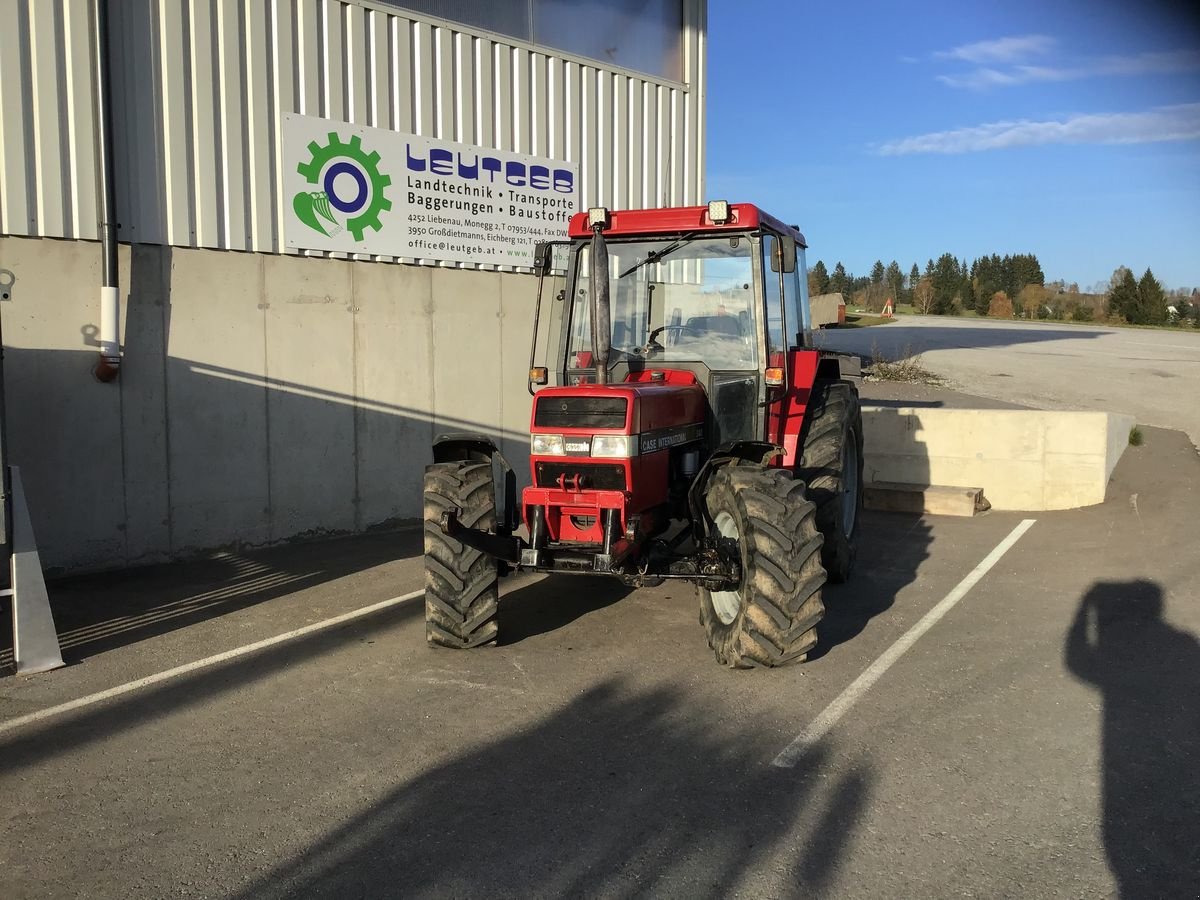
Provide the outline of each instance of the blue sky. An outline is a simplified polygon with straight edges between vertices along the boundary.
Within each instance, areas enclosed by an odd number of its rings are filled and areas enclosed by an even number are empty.
[[[1035,252],[1049,280],[1077,281],[1085,289],[1123,264],[1141,273],[1148,265],[1168,287],[1200,286],[1200,14],[1164,4],[1011,0],[995,4],[917,0],[903,4],[808,3],[710,0],[706,193],[712,198],[757,202],[781,218],[798,223],[810,242],[809,262],[842,260],[850,271],[865,275],[875,259],[898,259],[904,271],[948,251],[969,259],[984,253]]]

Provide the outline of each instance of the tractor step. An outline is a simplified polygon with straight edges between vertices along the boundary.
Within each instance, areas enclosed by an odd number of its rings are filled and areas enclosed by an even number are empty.
[[[924,485],[887,482],[875,482],[864,485],[864,506],[868,509],[881,511],[970,517],[990,509],[990,503],[985,499],[982,488],[969,488],[939,485]]]

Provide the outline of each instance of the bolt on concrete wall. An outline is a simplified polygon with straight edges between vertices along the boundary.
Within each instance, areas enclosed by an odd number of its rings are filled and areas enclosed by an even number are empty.
[[[89,374],[96,354],[93,298],[100,256],[96,243],[0,237],[0,264],[17,275],[13,301],[3,307],[10,445],[13,463],[21,465],[44,563],[62,569],[107,567],[168,559],[218,546],[266,544],[312,533],[355,531],[421,517],[420,483],[434,434],[448,430],[480,430],[498,441],[520,476],[527,476],[529,396],[524,385],[537,280],[525,275],[139,245],[120,247],[125,360],[118,382],[102,386]]]

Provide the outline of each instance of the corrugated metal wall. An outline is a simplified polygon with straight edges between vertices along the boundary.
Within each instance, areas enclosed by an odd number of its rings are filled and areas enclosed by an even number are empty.
[[[111,9],[118,214],[122,241],[282,253],[279,125],[282,113],[293,112],[579,162],[583,202],[618,208],[696,203],[702,201],[706,0],[684,0],[684,84],[656,79],[435,21],[367,0],[113,0]],[[0,0],[0,233],[96,238],[95,148],[91,98],[94,56],[88,37],[93,0]]]
[[[0,234],[33,235],[93,239],[97,237],[96,147],[93,96],[95,61],[91,0],[0,0]]]

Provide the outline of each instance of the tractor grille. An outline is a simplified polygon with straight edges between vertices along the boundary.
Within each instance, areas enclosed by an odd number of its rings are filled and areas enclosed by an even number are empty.
[[[624,469],[622,465],[566,462],[540,462],[536,462],[536,486],[546,488],[558,487],[558,478],[565,474],[569,483],[577,473],[583,488],[593,490],[626,490]]]
[[[560,428],[592,428],[619,429],[624,427],[628,402],[626,397],[561,396],[551,395],[538,398],[535,409],[534,422],[535,427]]]

